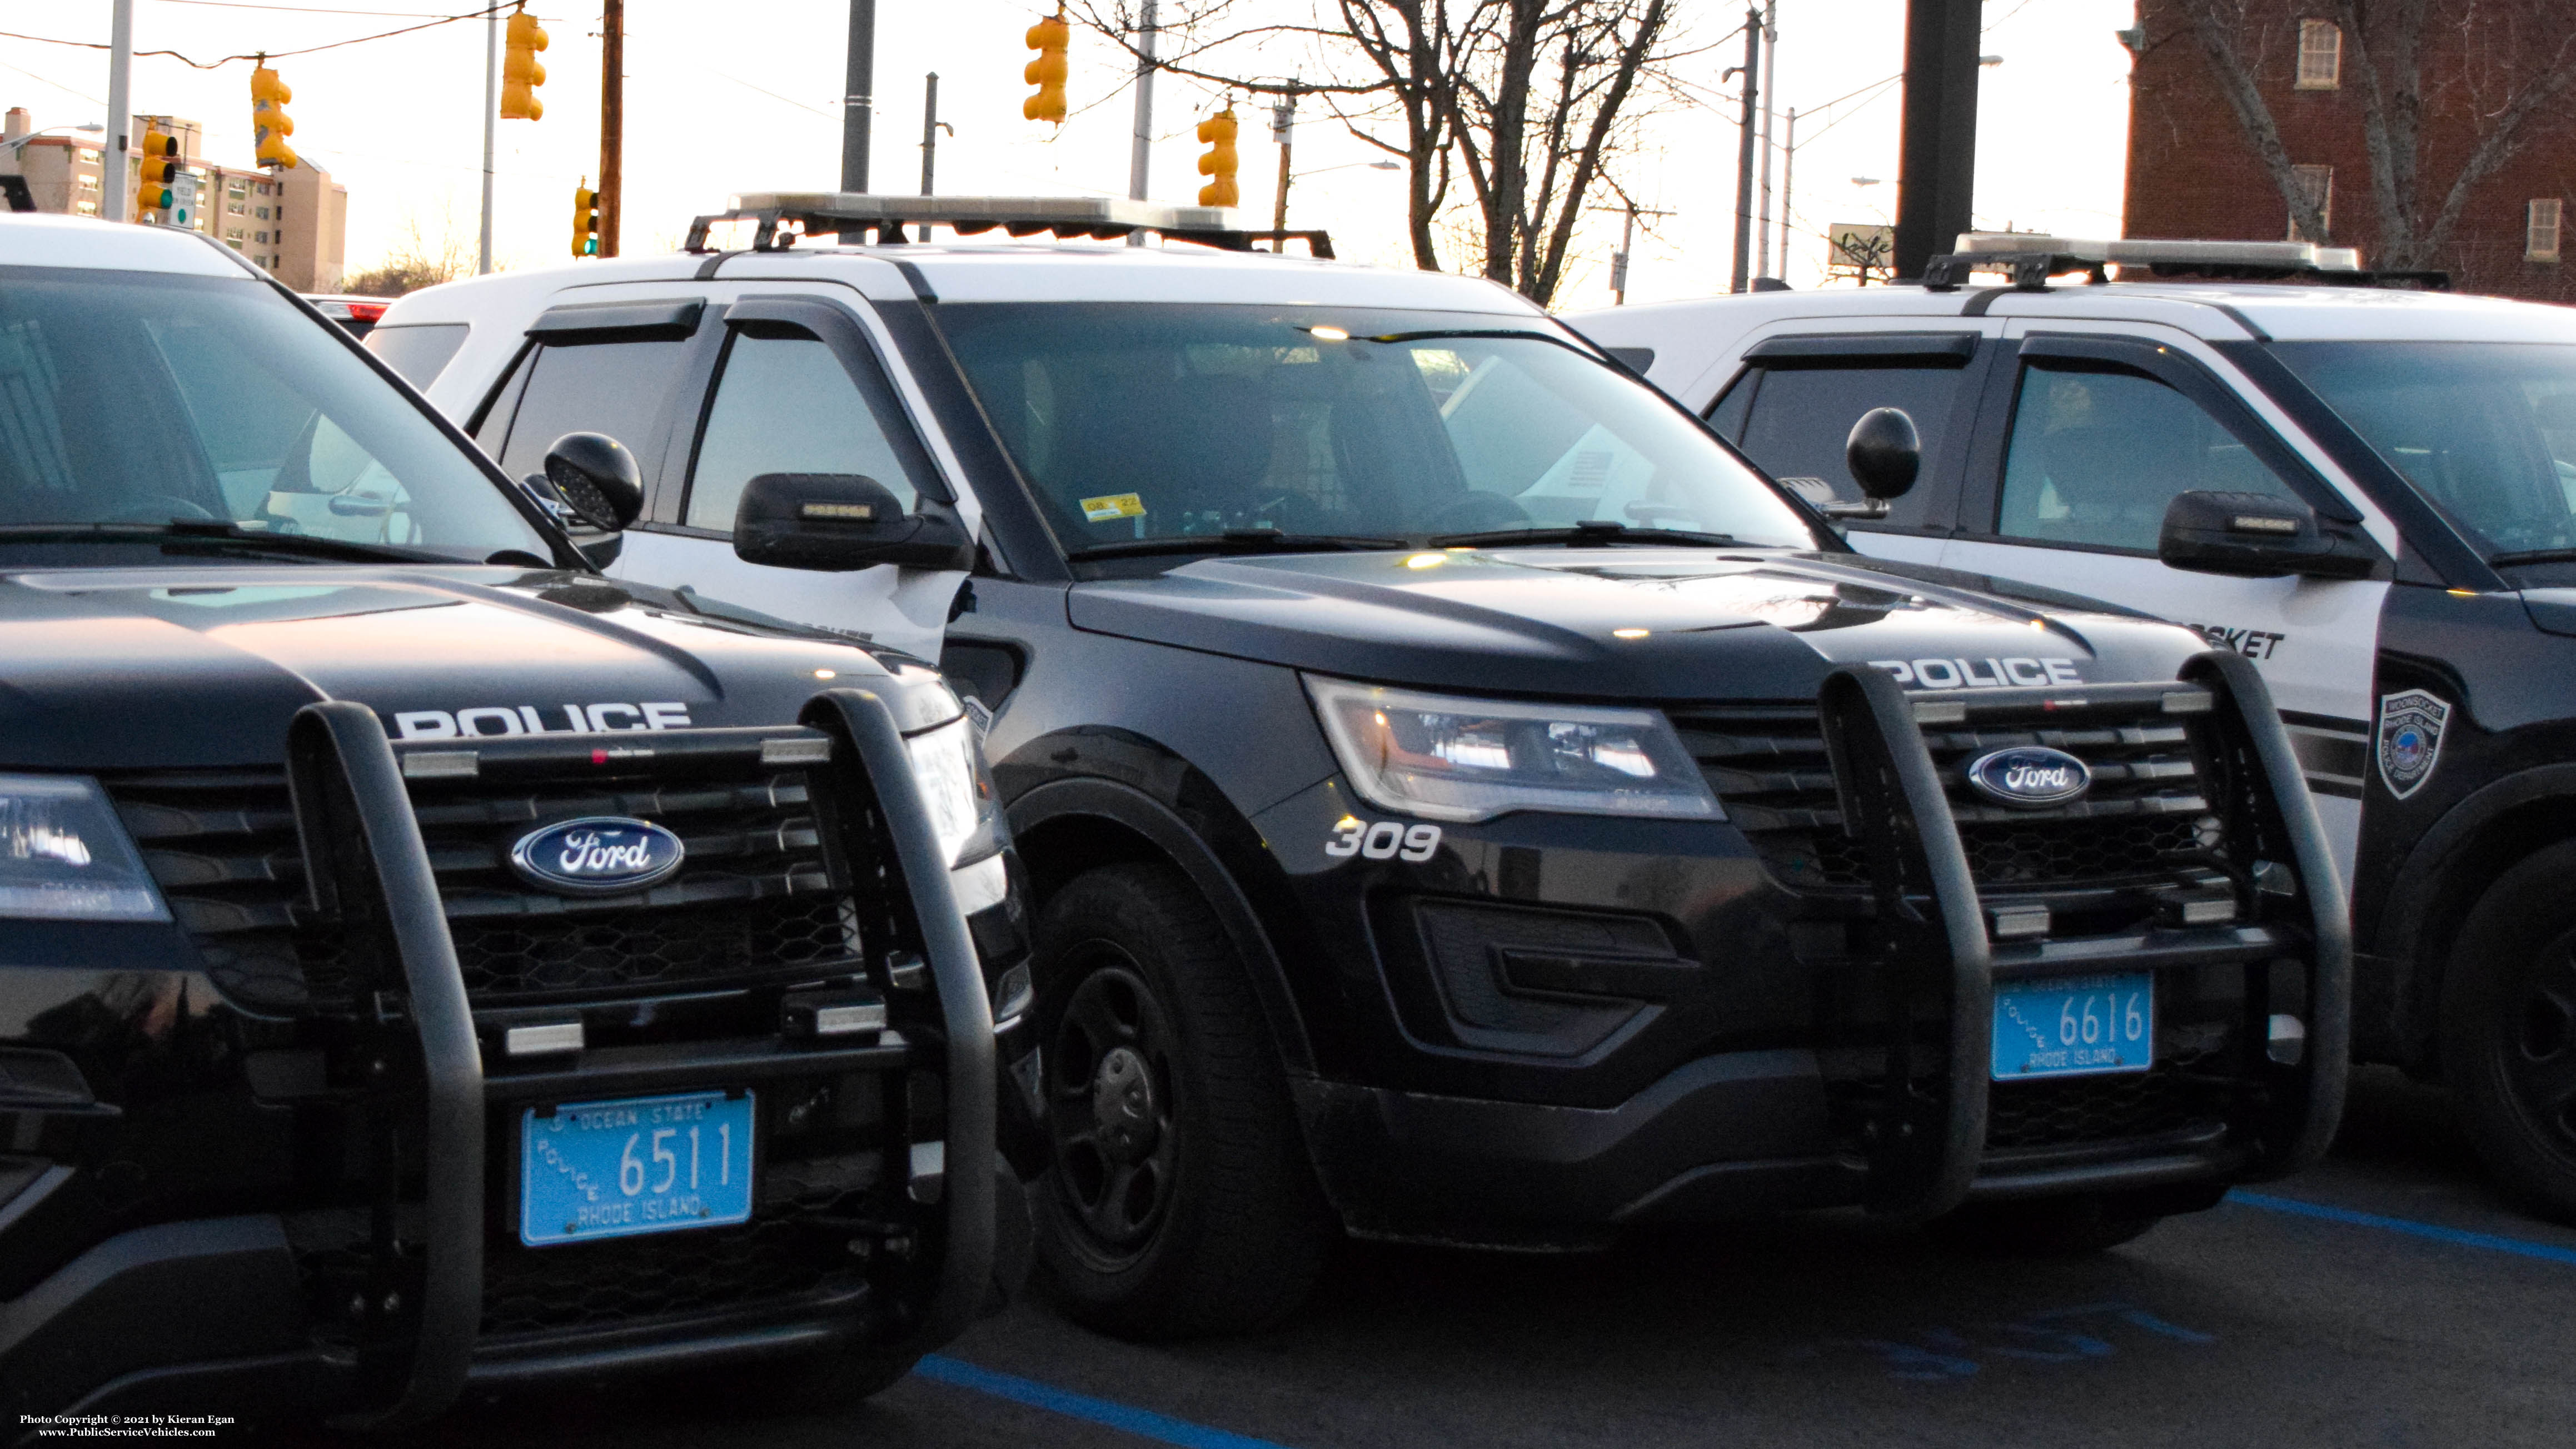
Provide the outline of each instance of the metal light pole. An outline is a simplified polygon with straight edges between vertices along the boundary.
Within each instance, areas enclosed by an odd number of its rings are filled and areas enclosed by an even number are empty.
[[[598,256],[618,256],[622,205],[622,152],[623,0],[603,0],[603,69],[601,95],[600,183],[595,196],[598,212]]]
[[[1273,108],[1273,138],[1279,149],[1279,170],[1274,212],[1274,231],[1285,234],[1288,200],[1291,181],[1291,162],[1294,113],[1296,101],[1296,82],[1292,79],[1290,88]],[[1286,238],[1282,235],[1273,239],[1273,252],[1284,252]]]
[[[486,84],[483,111],[483,136],[478,265],[478,275],[492,272],[493,234],[494,169],[498,95],[498,43],[500,20],[497,8],[487,15]]]
[[[872,111],[872,82],[875,0],[851,0],[847,53],[843,144],[839,190],[860,194],[869,190],[869,152]]]
[[[1759,12],[1747,10],[1745,30],[1745,61],[1737,72],[1743,79],[1736,220],[1730,292],[1740,294],[1748,290],[1750,255],[1753,239],[1753,190],[1762,17]]]
[[[1150,176],[1151,145],[1153,137],[1153,91],[1158,33],[1156,0],[1142,0],[1135,91],[1136,95],[1131,150],[1129,198],[1140,201],[1147,199]],[[1132,247],[1142,247],[1147,237],[1140,230],[1129,234],[1127,244]]]
[[[942,128],[954,130],[938,120],[938,72],[928,72],[925,77],[925,90],[920,191],[924,197],[934,194],[935,158],[938,133]],[[924,222],[918,229],[918,239],[925,243],[931,240],[932,226]]]
[[[132,27],[133,0],[115,0],[112,11],[111,49],[107,126],[108,142],[102,152],[100,214],[104,220],[119,222],[129,219],[127,210],[132,191],[126,177],[130,147],[131,107]]]
[[[1790,214],[1793,191],[1797,112],[1794,107],[1788,109],[1786,116],[1786,143],[1782,156],[1782,178],[1779,219],[1779,276],[1785,283],[1788,270],[1791,228]]]
[[[1776,57],[1778,36],[1776,26],[1776,0],[1765,0],[1763,25],[1762,130],[1760,141],[1759,200],[1757,231],[1756,276],[1772,276],[1771,236],[1774,99],[1776,88]]]

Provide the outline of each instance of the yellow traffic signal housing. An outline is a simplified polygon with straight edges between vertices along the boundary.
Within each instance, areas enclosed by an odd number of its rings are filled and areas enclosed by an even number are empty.
[[[1026,31],[1026,44],[1039,54],[1024,67],[1024,79],[1038,89],[1024,100],[1023,113],[1026,119],[1061,125],[1067,117],[1066,83],[1069,73],[1068,50],[1070,29],[1060,6],[1056,15],[1041,20]]]
[[[148,212],[168,212],[175,202],[174,186],[178,172],[179,141],[175,135],[162,130],[158,119],[146,120],[140,147],[134,219],[140,222]]]
[[[596,190],[587,187],[586,176],[575,191],[574,220],[571,253],[575,258],[598,255],[599,220]]]
[[[276,71],[259,63],[252,72],[251,85],[254,106],[255,158],[260,166],[292,168],[300,164],[297,155],[284,138],[294,132],[294,122],[285,109],[293,94]]]
[[[546,80],[546,72],[535,53],[548,47],[548,36],[534,17],[520,9],[512,13],[506,25],[500,118],[540,120],[544,108],[533,92]]]
[[[1239,192],[1236,181],[1239,160],[1235,144],[1239,125],[1230,104],[1225,110],[1198,124],[1196,137],[1211,148],[1198,160],[1198,172],[1213,179],[1199,191],[1198,203],[1202,206],[1229,207],[1239,205]]]

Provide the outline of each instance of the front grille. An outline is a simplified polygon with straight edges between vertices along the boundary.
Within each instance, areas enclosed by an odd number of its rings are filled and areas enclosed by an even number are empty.
[[[848,1252],[849,1233],[826,1233],[785,1218],[767,1218],[730,1228],[703,1229],[537,1249],[509,1243],[487,1250],[480,1333],[487,1337],[615,1326],[680,1314],[777,1302],[858,1289],[863,1283],[862,1262]]]
[[[2204,1054],[2192,1051],[2157,1061],[2147,1072],[1994,1083],[1990,1090],[1987,1144],[1989,1150],[2067,1146],[2155,1136],[2226,1120],[2228,1085],[2194,1073]]]
[[[564,786],[414,781],[413,798],[467,987],[478,1006],[766,979],[799,979],[856,969],[861,949],[855,908],[835,877],[802,770],[744,767],[731,778],[697,779],[680,786],[634,777]],[[283,771],[140,773],[108,780],[110,793],[179,923],[196,944],[216,985],[247,1006],[282,1011],[345,1005],[352,991],[339,931],[310,912],[303,859]],[[641,894],[570,900],[526,888],[506,866],[510,844],[541,824],[584,815],[631,815],[667,825],[687,843],[687,863],[679,874]]]
[[[1975,884],[1984,892],[2153,884],[2212,866],[2223,844],[2220,823],[2203,794],[2192,734],[2202,716],[2168,716],[2151,700],[2130,710],[2089,709],[2080,720],[2051,718],[2035,706],[2027,720],[1980,718],[1979,728],[1927,728],[1923,737],[1944,784]],[[1835,780],[1813,706],[1682,707],[1670,711],[1675,725],[1732,819],[1750,838],[1775,876],[1791,887],[1830,892],[1863,889],[1870,878],[1862,843],[1845,832]],[[2036,812],[1989,803],[1968,786],[1964,767],[1988,751],[2026,745],[2047,745],[2082,757],[2095,773],[2093,791],[2074,805]]]

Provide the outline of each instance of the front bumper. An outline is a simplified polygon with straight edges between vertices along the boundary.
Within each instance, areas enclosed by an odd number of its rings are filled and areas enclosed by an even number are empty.
[[[2129,1194],[2170,1208],[2208,1202],[2224,1184],[2293,1172],[2323,1152],[2341,1107],[2350,986],[2342,892],[2297,767],[2259,678],[2226,656],[2205,655],[2185,669],[2190,699],[2168,707],[2154,685],[2091,688],[2087,699],[2040,700],[2045,691],[1950,691],[1932,705],[1873,669],[1839,670],[1827,687],[1823,723],[1867,887],[1819,924],[1816,896],[1743,887],[1750,860],[1678,861],[1627,860],[1507,846],[1467,854],[1427,907],[1416,883],[1383,884],[1365,907],[1392,1026],[1294,1085],[1310,1148],[1328,1194],[1356,1232],[1458,1241],[1562,1243],[1633,1223],[1692,1220],[1781,1207],[1859,1204],[1903,1217],[1932,1217],[1974,1200],[2084,1193]],[[1981,896],[1925,732],[2000,732],[2091,708],[2189,709],[2211,813],[2224,812],[2244,913],[2227,924],[2133,923],[2031,940],[1990,937],[1996,910],[2025,909],[2030,894]],[[2156,1067],[2145,1075],[1989,1082],[1995,982],[2114,971],[2153,973],[2160,1021]],[[2305,1054],[2275,1060],[2267,1029],[2283,1013],[2304,1025]],[[2260,857],[2290,864],[2300,888],[2287,895],[2255,883]],[[1578,906],[1559,882],[1609,880]],[[2100,891],[2082,907],[2104,918]]]

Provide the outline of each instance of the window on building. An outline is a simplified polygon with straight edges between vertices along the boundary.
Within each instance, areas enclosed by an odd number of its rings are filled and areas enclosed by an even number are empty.
[[[2561,198],[2538,198],[2528,202],[2526,256],[2527,261],[2555,263],[2560,260],[2560,236],[2563,204]]]
[[[2300,193],[2314,203],[2320,222],[2319,233],[2313,236],[2304,235],[2295,214],[2289,222],[2288,240],[2325,244],[2332,234],[2331,210],[2333,194],[2333,167],[2329,165],[2299,165],[2294,168]]]
[[[2296,88],[2302,90],[2338,89],[2340,82],[2341,36],[2339,27],[2331,20],[2305,19],[2300,22],[2296,80]]]

